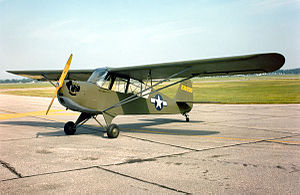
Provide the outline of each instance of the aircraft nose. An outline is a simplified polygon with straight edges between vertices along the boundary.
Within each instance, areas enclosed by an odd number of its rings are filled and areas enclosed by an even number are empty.
[[[57,97],[63,96],[63,87],[59,89],[57,93]]]

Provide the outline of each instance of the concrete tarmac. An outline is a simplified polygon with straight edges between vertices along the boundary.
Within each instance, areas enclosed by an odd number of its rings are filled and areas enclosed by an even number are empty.
[[[184,117],[180,115],[157,115],[119,116],[112,121],[120,126],[121,132],[117,139],[108,139],[104,130],[93,119],[77,130],[76,135],[70,136],[64,135],[63,128],[65,122],[77,120],[78,113],[67,111],[56,100],[49,115],[45,116],[45,111],[50,102],[49,98],[30,97],[6,95],[0,95],[0,193],[65,193],[138,194],[150,193],[155,194],[202,194],[207,193],[238,194],[274,194],[300,194],[300,105],[237,105],[205,104],[195,105],[190,115],[190,123],[185,122]],[[98,116],[99,121],[104,122],[102,116]]]

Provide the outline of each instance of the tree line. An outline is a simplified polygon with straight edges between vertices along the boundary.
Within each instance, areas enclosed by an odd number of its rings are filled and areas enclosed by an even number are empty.
[[[292,69],[278,70],[274,72],[265,74],[266,75],[281,75],[296,74],[300,74],[300,68],[295,68],[297,69]],[[25,79],[5,79],[0,80],[0,83],[24,83],[37,82],[36,80],[24,78]]]

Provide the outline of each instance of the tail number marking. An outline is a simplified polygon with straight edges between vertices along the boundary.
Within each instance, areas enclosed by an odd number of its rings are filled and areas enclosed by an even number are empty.
[[[191,93],[192,93],[192,88],[190,87],[184,86],[186,85],[181,85],[181,90]]]

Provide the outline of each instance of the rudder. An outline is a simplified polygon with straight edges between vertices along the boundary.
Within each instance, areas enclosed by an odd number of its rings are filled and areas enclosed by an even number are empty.
[[[190,80],[186,80],[188,81],[181,82],[178,88],[175,98],[175,100],[180,109],[182,114],[188,113],[192,108],[193,106],[193,96],[192,81]]]
[[[193,96],[192,81],[190,80],[186,80],[188,81],[185,81],[181,83],[180,84],[177,91],[175,98],[176,102],[192,102],[193,100]]]

